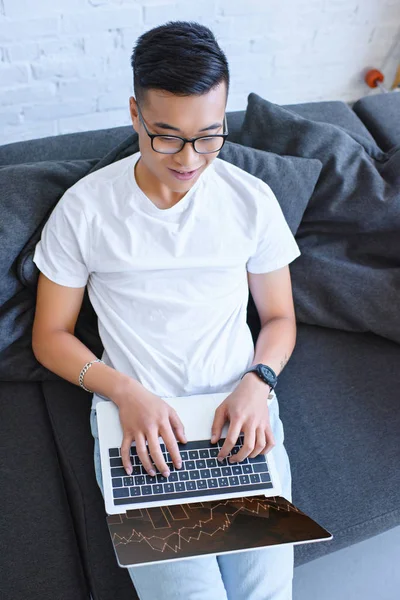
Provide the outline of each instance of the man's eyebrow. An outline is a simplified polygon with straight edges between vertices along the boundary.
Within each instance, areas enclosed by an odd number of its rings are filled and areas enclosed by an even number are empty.
[[[181,132],[182,131],[178,128],[163,122],[158,122],[154,123],[154,127],[157,127],[163,129],[171,130],[179,132]],[[211,125],[206,127],[199,130],[199,132],[202,132],[215,129],[218,129],[222,127],[222,123],[214,123]]]

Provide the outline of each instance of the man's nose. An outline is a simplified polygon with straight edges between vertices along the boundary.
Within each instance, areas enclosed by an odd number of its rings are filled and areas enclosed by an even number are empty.
[[[190,167],[197,168],[196,165],[198,165],[200,161],[199,160],[199,154],[195,151],[192,143],[186,143],[180,152],[175,154],[175,160],[180,166],[185,167]]]

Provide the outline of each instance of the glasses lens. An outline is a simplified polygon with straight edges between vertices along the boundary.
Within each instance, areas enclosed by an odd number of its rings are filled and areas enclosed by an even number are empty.
[[[200,153],[205,153],[216,152],[221,149],[224,141],[223,137],[212,136],[205,137],[195,140],[195,150]]]
[[[181,139],[171,136],[161,136],[153,138],[153,149],[156,151],[161,153],[172,154],[180,151],[182,147],[183,143]]]

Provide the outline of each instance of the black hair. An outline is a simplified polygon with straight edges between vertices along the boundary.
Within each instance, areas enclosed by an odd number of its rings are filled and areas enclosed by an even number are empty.
[[[145,90],[154,89],[165,90],[179,96],[202,95],[224,82],[228,93],[229,85],[229,69],[226,56],[219,46],[213,33],[209,28],[196,22],[171,21],[165,24],[152,29],[141,35],[138,39],[132,53],[131,62],[135,97],[139,102],[144,98]]]

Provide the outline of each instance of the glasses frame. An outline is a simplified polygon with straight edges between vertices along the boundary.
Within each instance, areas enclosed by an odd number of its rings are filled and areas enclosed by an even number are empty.
[[[226,113],[224,116],[224,122],[223,124],[225,132],[221,134],[217,134],[205,135],[193,138],[188,139],[180,136],[164,134],[154,134],[150,133],[147,127],[141,112],[139,105],[137,103],[138,113],[139,117],[141,121],[147,134],[151,140],[151,146],[153,151],[166,155],[172,155],[181,152],[187,143],[191,143],[195,152],[199,154],[209,154],[219,152],[225,144],[226,139],[228,135],[228,131]],[[178,139],[182,141],[182,147],[175,152],[161,152],[154,148],[154,139],[160,137],[165,137]],[[208,152],[198,152],[196,149],[195,144],[197,140],[211,137],[222,138],[223,140],[221,147],[217,150]]]

